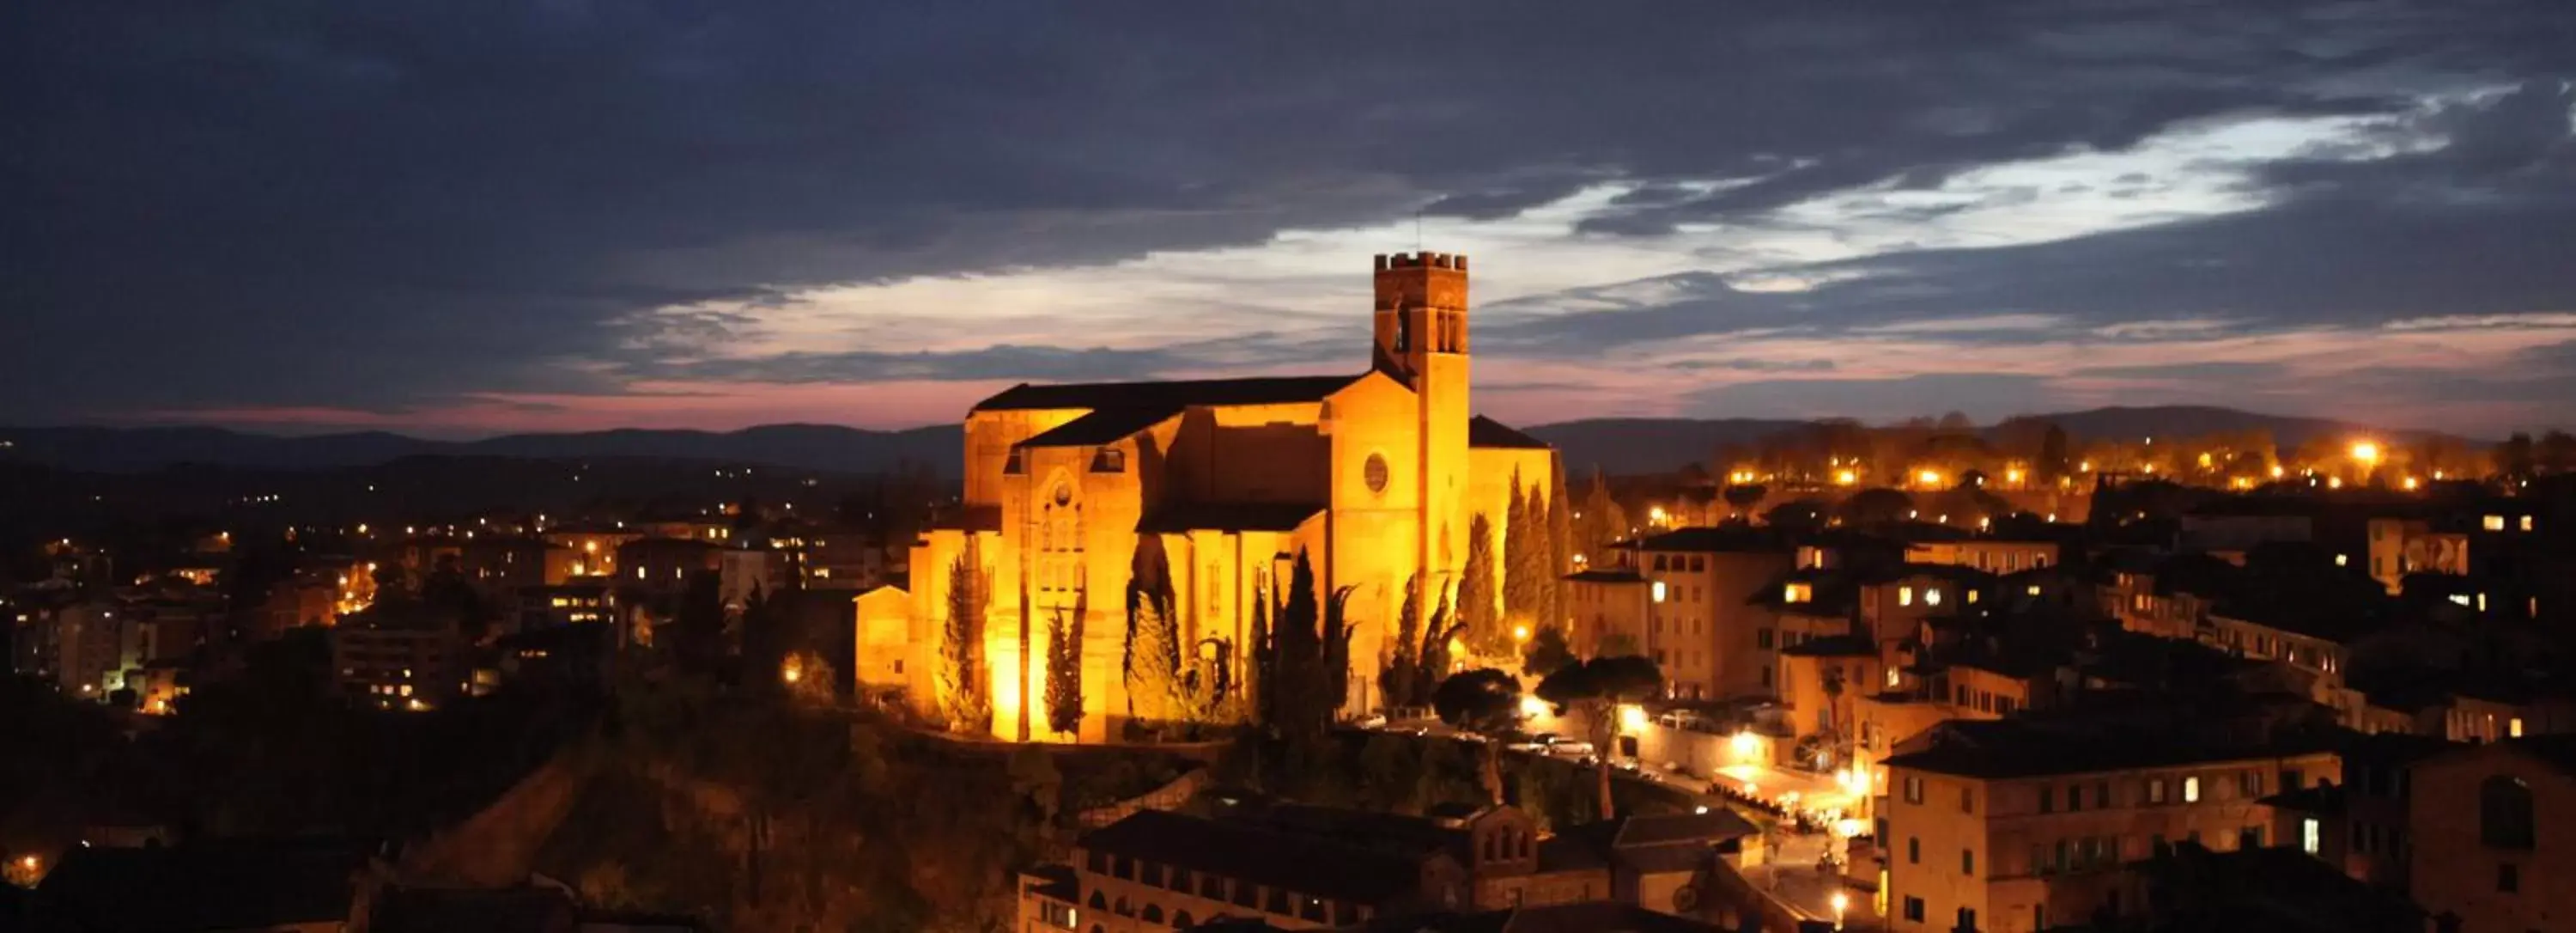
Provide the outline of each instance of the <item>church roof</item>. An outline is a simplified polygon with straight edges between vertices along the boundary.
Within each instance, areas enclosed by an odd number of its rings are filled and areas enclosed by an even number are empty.
[[[1175,381],[1041,385],[1019,384],[975,405],[975,411],[1067,409],[1130,409],[1173,410],[1193,406],[1251,405],[1316,402],[1366,376],[1360,375],[1277,377]]]
[[[1139,521],[1136,530],[1140,533],[1170,533],[1197,530],[1251,531],[1292,531],[1325,509],[1324,505],[1309,503],[1182,503],[1157,508]]]
[[[1487,417],[1479,415],[1471,418],[1468,434],[1469,446],[1475,448],[1547,449],[1550,445],[1531,436]]]
[[[1169,407],[1151,408],[1108,408],[1098,409],[1050,430],[1038,434],[1020,443],[1021,447],[1071,447],[1104,445],[1116,442],[1178,415],[1180,409]]]

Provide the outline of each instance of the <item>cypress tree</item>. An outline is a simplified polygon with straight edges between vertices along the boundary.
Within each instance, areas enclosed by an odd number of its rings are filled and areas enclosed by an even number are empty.
[[[947,620],[941,647],[942,665],[939,673],[946,692],[946,707],[952,730],[971,733],[990,732],[992,715],[988,692],[989,684],[982,665],[983,614],[981,574],[971,561],[971,553],[958,555],[950,567]]]
[[[1509,657],[1511,645],[1500,620],[1492,525],[1486,514],[1478,513],[1470,520],[1469,547],[1461,575],[1459,616],[1466,633],[1465,641],[1472,652],[1485,657]]]
[[[1416,647],[1421,635],[1420,576],[1416,574],[1408,577],[1396,628],[1387,659],[1381,672],[1380,682],[1383,701],[1389,709],[1417,705],[1412,689],[1420,657]]]
[[[1502,597],[1506,625],[1530,625],[1541,616],[1541,594],[1539,580],[1543,560],[1539,551],[1538,518],[1531,499],[1525,494],[1520,473],[1516,469],[1512,476],[1505,521]]]
[[[1127,677],[1130,713],[1152,719],[1173,719],[1180,694],[1181,669],[1179,637],[1176,621],[1167,602],[1149,588],[1137,587],[1130,592],[1130,625],[1133,652]]]
[[[1571,522],[1567,501],[1567,491],[1560,460],[1552,472],[1552,482],[1546,510],[1547,562],[1544,575],[1546,616],[1545,623],[1549,626],[1563,628],[1570,626],[1571,612],[1566,602],[1567,594],[1563,576],[1571,571]]]
[[[1058,612],[1051,621],[1045,685],[1045,700],[1047,721],[1051,730],[1059,735],[1078,732],[1082,718],[1081,671],[1081,647],[1078,633],[1068,623],[1065,612]]]

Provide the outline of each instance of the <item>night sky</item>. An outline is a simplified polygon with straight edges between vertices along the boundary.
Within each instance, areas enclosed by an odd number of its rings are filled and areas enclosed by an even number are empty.
[[[1599,415],[1904,417],[1960,410],[1978,418],[2106,404],[2213,404],[2480,433],[2576,424],[2576,6],[2571,0],[2320,2],[1353,3],[459,2],[167,3],[30,0],[0,12],[0,424],[201,423],[292,432],[379,427],[435,435],[634,426],[723,428],[789,420],[887,427],[954,421],[973,400],[1015,382],[1357,371],[1366,365],[1369,254],[1425,247],[1473,256],[1479,408],[1526,424]]]

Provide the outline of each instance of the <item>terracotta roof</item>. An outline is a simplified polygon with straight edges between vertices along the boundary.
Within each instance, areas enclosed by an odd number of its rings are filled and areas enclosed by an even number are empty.
[[[1657,552],[1742,553],[1793,553],[1796,547],[1782,535],[1770,529],[1745,526],[1697,526],[1678,529],[1637,540],[1631,546],[1637,551]]]
[[[2096,722],[2080,729],[2075,722],[2043,723],[2025,720],[1970,721],[1954,720],[1934,727],[1931,747],[1892,756],[1883,762],[1888,767],[1967,777],[2003,778],[2116,771],[2143,768],[2260,760],[2333,750],[2336,744],[2326,735],[2287,735],[2272,739],[2234,739],[2189,735],[2172,728],[2140,728],[2130,723]]]
[[[1148,408],[1106,408],[1097,410],[1023,441],[1017,446],[1028,447],[1062,447],[1103,445],[1116,442],[1178,415],[1181,410],[1171,407]]]
[[[1549,449],[1550,445],[1527,434],[1484,416],[1473,416],[1469,424],[1468,437],[1469,446],[1476,448]]]
[[[1313,837],[1161,811],[1141,811],[1083,837],[1079,844],[1083,849],[1190,867],[1194,870],[1286,889],[1297,894],[1375,904],[1412,894],[1422,874],[1419,860]]]
[[[1282,377],[1178,381],[1040,385],[1020,384],[976,404],[974,411],[1065,409],[1176,409],[1193,406],[1280,404],[1317,401],[1363,378],[1366,374],[1334,376]]]

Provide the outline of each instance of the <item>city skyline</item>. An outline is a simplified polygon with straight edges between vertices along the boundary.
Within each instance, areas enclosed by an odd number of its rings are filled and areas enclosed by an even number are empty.
[[[29,104],[0,183],[19,210],[0,238],[26,267],[12,278],[0,423],[207,424],[289,433],[378,428],[424,435],[812,422],[890,429],[944,423],[1010,383],[1361,372],[1364,257],[1421,247],[1476,256],[1479,407],[1522,425],[1606,416],[1903,418],[1959,410],[1978,420],[2103,405],[2206,404],[2494,437],[2569,425],[2576,363],[2576,270],[2562,255],[2576,228],[2576,66],[2558,43],[2576,14],[2552,3],[2412,3],[2201,10],[1992,3],[1971,11],[1666,11],[1653,25],[1486,10],[1344,8],[1176,17],[1154,8],[680,13],[563,4],[504,10],[129,13],[83,6],[32,11],[2,68]]]

